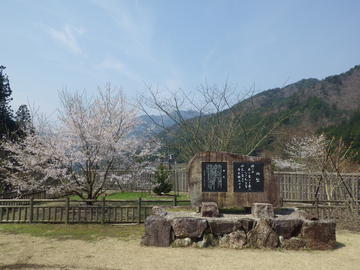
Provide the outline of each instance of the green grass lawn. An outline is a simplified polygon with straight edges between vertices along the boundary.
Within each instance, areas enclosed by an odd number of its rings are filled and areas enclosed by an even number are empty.
[[[144,232],[144,225],[108,225],[86,224],[75,224],[71,225],[59,224],[0,224],[0,233],[23,234],[27,234],[38,237],[47,237],[60,240],[73,239],[89,241],[93,241],[105,238],[111,237],[123,240],[135,240],[140,239]]]

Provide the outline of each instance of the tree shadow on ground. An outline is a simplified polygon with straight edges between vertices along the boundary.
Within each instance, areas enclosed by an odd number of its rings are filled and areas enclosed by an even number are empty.
[[[346,245],[345,244],[340,242],[336,242],[336,246],[335,246],[334,250],[340,249],[346,247]]]

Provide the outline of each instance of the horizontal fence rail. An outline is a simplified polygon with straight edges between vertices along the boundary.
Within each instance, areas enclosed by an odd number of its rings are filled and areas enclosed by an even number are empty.
[[[0,200],[0,223],[63,223],[67,224],[80,223],[98,223],[102,224],[109,223],[142,223],[151,214],[151,210],[154,205],[168,205],[174,206],[185,203],[190,203],[190,201],[182,200],[177,201],[175,196],[173,200],[143,200],[140,198],[137,200],[106,200],[96,201],[92,200],[84,201],[71,201],[68,199],[62,200],[30,199],[4,200]]]

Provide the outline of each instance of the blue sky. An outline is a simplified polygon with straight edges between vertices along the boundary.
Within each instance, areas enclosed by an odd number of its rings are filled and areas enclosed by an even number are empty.
[[[94,94],[98,86],[102,86],[109,82],[114,86],[121,87],[129,98],[135,99],[137,95],[146,92],[146,85],[152,85],[165,91],[181,88],[191,91],[206,80],[210,83],[221,84],[228,80],[242,92],[253,87],[258,91],[281,86],[309,77],[321,78],[344,71],[360,63],[360,1],[304,0],[271,1],[189,0],[131,0],[125,1],[97,0],[31,0],[0,0],[1,21],[0,26],[0,65],[6,66],[13,92],[13,109],[24,103],[36,103],[44,113],[52,113],[58,105],[57,91],[66,88],[72,91],[85,89]]]

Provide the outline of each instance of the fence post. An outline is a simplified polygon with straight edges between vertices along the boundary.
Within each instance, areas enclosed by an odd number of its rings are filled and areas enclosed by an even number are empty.
[[[104,224],[105,222],[105,195],[102,200],[102,215],[101,224]]]
[[[316,206],[317,218],[320,219],[319,207],[318,202],[318,198],[316,198],[315,205]]]
[[[173,198],[173,206],[177,206],[177,198],[176,193]]]
[[[68,224],[69,220],[69,213],[70,201],[69,197],[67,197],[65,203],[65,224]]]
[[[142,200],[140,196],[138,199],[138,224],[142,223],[141,222],[141,202]]]
[[[29,216],[29,223],[32,223],[33,221],[33,197],[31,197],[30,200],[30,209],[29,213],[30,211]]]

